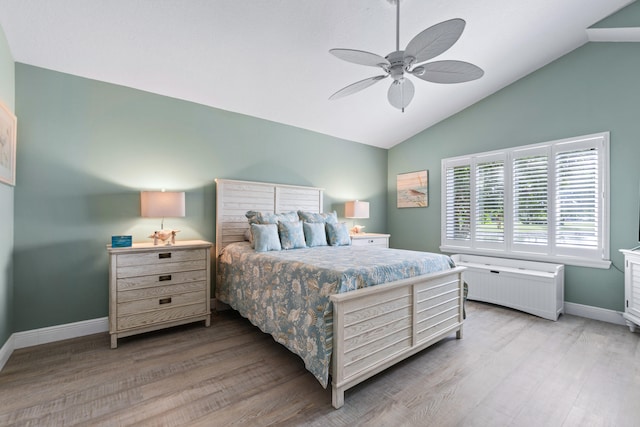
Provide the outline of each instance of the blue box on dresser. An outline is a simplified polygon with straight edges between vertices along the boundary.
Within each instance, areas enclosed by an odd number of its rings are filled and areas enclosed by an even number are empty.
[[[112,241],[111,243],[112,247],[131,247],[132,245],[132,236],[130,235],[118,235],[116,236],[112,236]]]

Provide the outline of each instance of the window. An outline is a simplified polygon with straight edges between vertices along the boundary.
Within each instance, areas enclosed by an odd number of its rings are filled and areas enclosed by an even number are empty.
[[[442,160],[442,250],[447,252],[475,253],[604,268],[609,268],[609,132],[485,153],[446,159]]]

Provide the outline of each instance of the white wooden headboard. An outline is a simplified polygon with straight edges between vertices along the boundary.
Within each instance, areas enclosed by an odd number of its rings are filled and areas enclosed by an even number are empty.
[[[259,182],[242,181],[221,179],[216,179],[216,257],[227,244],[244,240],[244,233],[249,226],[245,213],[250,210],[278,213],[301,210],[318,213],[323,212],[323,193],[324,189],[320,188]]]

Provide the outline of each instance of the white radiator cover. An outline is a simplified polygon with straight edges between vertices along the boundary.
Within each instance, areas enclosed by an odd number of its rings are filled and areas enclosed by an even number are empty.
[[[492,303],[508,307],[535,315],[547,319],[556,321],[559,315],[564,312],[564,265],[548,263],[461,254],[451,256],[456,264],[467,268],[463,275],[463,279],[468,285],[468,294],[467,299]]]

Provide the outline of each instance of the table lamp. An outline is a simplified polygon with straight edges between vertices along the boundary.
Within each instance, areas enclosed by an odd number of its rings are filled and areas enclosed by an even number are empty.
[[[356,200],[354,201],[349,201],[345,203],[345,217],[351,219],[369,219],[369,202]],[[351,232],[356,233],[360,233],[366,226],[356,225],[354,220],[354,226],[351,230]]]
[[[180,230],[164,230],[164,217],[185,217],[185,192],[149,191],[141,191],[141,217],[162,218],[160,230],[154,233],[148,237],[154,238],[154,244],[157,245],[159,240],[163,241],[166,245],[170,245],[175,242],[175,235]]]

